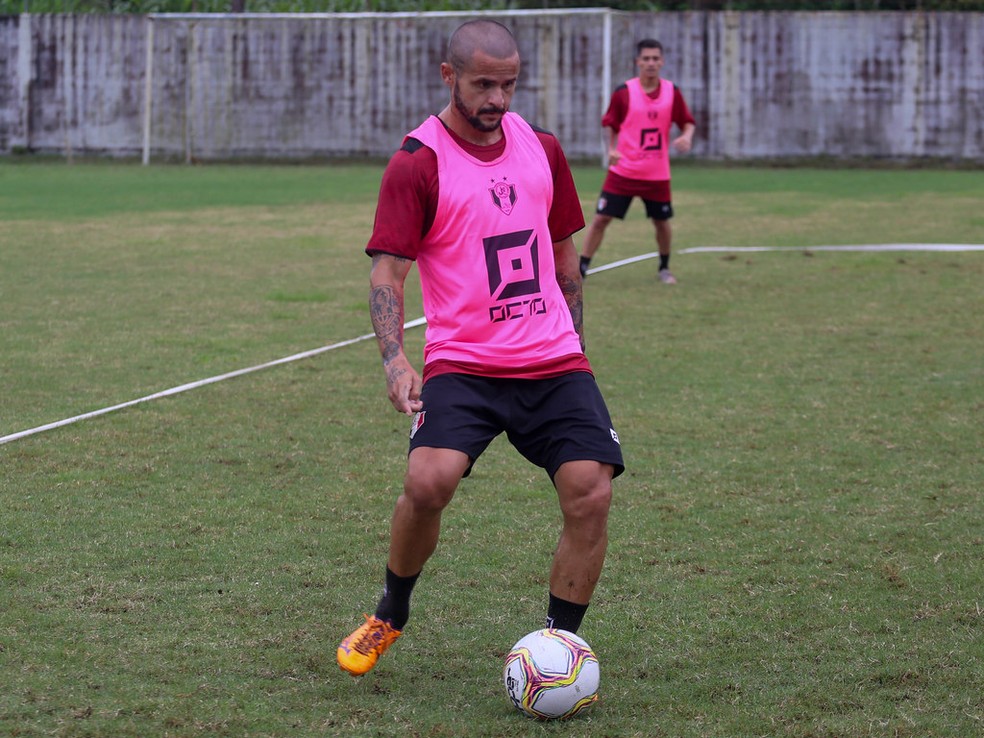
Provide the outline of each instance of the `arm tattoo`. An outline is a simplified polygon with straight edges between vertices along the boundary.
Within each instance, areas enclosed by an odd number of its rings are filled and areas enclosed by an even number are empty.
[[[581,283],[565,274],[557,273],[557,280],[569,308],[575,329],[581,341],[582,349],[584,348],[583,323],[583,295]]]
[[[384,360],[384,365],[388,384],[395,384],[401,376],[406,373],[406,369],[387,366]]]
[[[403,311],[402,302],[395,289],[388,284],[371,288],[370,295],[370,315],[374,330],[378,340],[384,364],[394,358],[399,352],[402,347],[403,339]]]

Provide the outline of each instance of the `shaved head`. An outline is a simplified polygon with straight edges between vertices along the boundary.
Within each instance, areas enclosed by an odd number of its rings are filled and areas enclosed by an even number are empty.
[[[448,45],[446,62],[458,73],[467,68],[476,52],[481,52],[493,58],[502,60],[511,58],[518,53],[518,48],[512,33],[503,25],[495,21],[482,19],[466,22],[453,33]]]

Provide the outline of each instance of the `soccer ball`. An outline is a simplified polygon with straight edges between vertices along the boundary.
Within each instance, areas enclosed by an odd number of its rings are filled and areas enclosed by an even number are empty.
[[[541,719],[562,719],[572,717],[596,701],[600,678],[599,664],[596,656],[586,641],[571,632],[554,629],[543,629],[528,634],[518,641],[506,657],[504,672],[504,681],[510,699],[515,707],[529,716]]]

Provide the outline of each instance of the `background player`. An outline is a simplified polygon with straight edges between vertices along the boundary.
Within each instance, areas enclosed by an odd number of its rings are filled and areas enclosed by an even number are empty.
[[[586,276],[592,258],[600,247],[607,227],[613,218],[623,219],[634,196],[643,199],[647,215],[654,223],[659,256],[658,278],[665,284],[675,284],[676,280],[669,269],[672,235],[670,220],[673,215],[670,182],[670,163],[667,143],[674,123],[682,132],[671,145],[682,154],[691,151],[695,122],[679,89],[671,82],[660,77],[664,61],[662,44],[657,40],[645,39],[637,43],[636,65],[640,74],[615,90],[602,121],[608,140],[609,167],[593,220],[586,232],[580,262],[581,277]]]

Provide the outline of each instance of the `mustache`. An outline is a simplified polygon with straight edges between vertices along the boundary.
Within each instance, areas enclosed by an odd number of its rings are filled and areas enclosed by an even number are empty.
[[[484,107],[478,110],[477,115],[489,114],[504,114],[507,110],[503,107],[490,106],[488,107]]]

